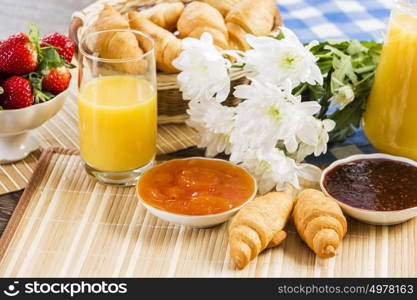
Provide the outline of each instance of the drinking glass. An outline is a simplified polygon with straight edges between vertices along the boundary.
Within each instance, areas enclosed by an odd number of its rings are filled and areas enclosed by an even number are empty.
[[[78,104],[80,143],[80,153],[87,172],[101,182],[111,184],[133,185],[141,174],[153,164],[156,152],[157,118],[157,103],[156,70],[152,39],[138,31],[126,29],[97,31],[86,34],[81,41],[79,47],[79,87]],[[152,47],[147,53],[134,52],[136,56],[126,57],[125,45],[116,41],[120,41],[127,36],[132,40],[132,34],[140,41],[146,41]],[[124,57],[120,59],[107,58],[98,54],[104,52],[109,57]],[[110,44],[102,46],[104,41]],[[111,38],[115,40],[110,43]]]

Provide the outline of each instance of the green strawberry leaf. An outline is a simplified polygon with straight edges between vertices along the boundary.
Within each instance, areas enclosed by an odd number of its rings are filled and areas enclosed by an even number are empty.
[[[65,65],[64,63],[65,67],[66,67],[70,69],[72,69],[76,68],[76,65],[75,65],[71,63],[67,63],[64,58]]]
[[[63,56],[59,55],[59,48],[52,45],[48,43],[44,43],[41,45],[45,46],[41,49],[45,49],[50,48],[55,49],[58,54],[63,62],[63,65],[70,69],[76,68],[77,67],[73,64],[66,62],[65,58]],[[54,57],[54,61],[56,59],[55,55]]]
[[[36,71],[24,76],[32,83],[33,92],[35,99],[35,103],[46,102],[55,96],[53,94],[42,90],[42,82],[44,78],[49,74],[50,70],[64,66],[68,68],[75,68],[75,66],[66,62],[64,57],[60,56],[58,50],[60,49],[56,47],[47,43],[42,43],[42,49],[40,42],[40,33],[39,28],[35,25],[29,22],[29,39],[31,43],[36,50],[38,54],[38,67]]]
[[[39,29],[35,24],[29,23],[29,39],[37,54],[40,55],[41,55],[40,46],[40,33]],[[38,60],[39,60],[42,58],[40,57]]]
[[[32,89],[34,90],[39,89],[37,90],[41,89],[42,85],[42,77],[39,73],[35,72],[32,72],[25,76],[30,81],[32,85]]]
[[[64,59],[60,56],[55,48],[47,47],[43,47],[45,48],[41,48],[42,58],[42,59],[38,68],[38,72],[45,76],[48,74],[51,69],[58,68],[65,65],[65,59]]]
[[[42,83],[43,77],[40,73],[36,72],[33,72],[27,75],[28,79],[31,82],[36,105],[38,103],[45,102],[53,98],[54,96],[53,94],[48,92],[42,91]]]
[[[35,103],[39,103],[48,101],[56,96],[52,94],[52,93],[44,91],[40,91],[38,90],[34,92],[35,99]]]

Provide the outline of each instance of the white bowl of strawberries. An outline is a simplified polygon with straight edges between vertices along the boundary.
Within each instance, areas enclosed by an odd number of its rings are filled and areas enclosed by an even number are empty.
[[[37,128],[51,118],[62,108],[68,95],[68,88],[71,78],[69,68],[75,67],[69,63],[74,55],[75,45],[68,37],[58,33],[51,34],[41,39],[38,28],[30,23],[30,34],[20,33],[0,42],[0,163],[8,163],[20,160],[24,158],[39,147],[39,142],[31,131]]]

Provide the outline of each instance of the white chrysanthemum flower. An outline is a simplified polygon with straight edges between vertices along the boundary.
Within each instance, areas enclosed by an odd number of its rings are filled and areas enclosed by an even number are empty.
[[[351,86],[349,85],[345,85],[341,87],[336,89],[335,92],[332,103],[334,105],[338,105],[340,106],[340,110],[344,109],[345,107],[346,106],[354,100],[355,96],[354,92]]]
[[[299,144],[297,151],[290,155],[298,162],[302,161],[309,155],[313,154],[313,152],[316,157],[327,152],[327,146],[329,139],[329,132],[334,129],[336,123],[332,120],[328,119],[324,120],[319,120],[313,117],[308,120],[309,124],[308,126],[310,134],[311,139],[308,141],[305,140]]]
[[[236,162],[249,171],[255,178],[257,180],[259,193],[263,194],[269,191],[275,187],[278,190],[283,190],[285,187],[285,183],[290,183],[296,188],[300,188],[298,177],[302,177],[311,181],[318,181],[321,173],[320,169],[314,166],[307,164],[298,164],[291,158],[286,156],[284,152],[276,148],[272,148],[270,149],[259,149],[245,152]]]
[[[191,100],[187,112],[190,117],[186,124],[198,131],[199,137],[198,147],[206,148],[206,156],[214,156],[219,153],[231,154],[230,160],[243,166],[257,179],[260,193],[264,193],[274,188],[282,190],[287,182],[299,189],[299,177],[305,178],[310,181],[318,181],[321,170],[311,165],[301,163],[308,154],[319,155],[327,150],[328,132],[334,128],[334,122],[330,120],[320,121],[313,116],[320,110],[320,106],[316,101],[302,102],[300,96],[293,96],[292,89],[301,83],[322,84],[322,76],[316,64],[316,58],[308,51],[315,43],[304,47],[293,33],[285,28],[281,28],[284,38],[280,40],[268,37],[248,37],[248,42],[254,48],[245,53],[237,51],[217,51],[210,34],[204,33],[200,39],[187,38],[182,41],[183,51],[173,64],[182,72],[177,77],[184,99]],[[225,56],[232,56],[238,64],[243,63],[250,76],[251,84],[237,86],[234,95],[244,100],[236,107],[228,107],[221,104],[228,96],[230,89],[230,79],[228,73],[231,63]],[[346,96],[348,91],[339,90]]]
[[[315,143],[314,154],[315,156],[319,156],[320,154],[328,152],[327,151],[327,145],[329,141],[329,135],[328,133],[334,129],[336,124],[333,120],[328,119],[321,121],[316,119],[315,121],[316,123],[315,127],[316,131],[316,135],[318,136],[318,140],[316,144]]]
[[[285,80],[290,79],[293,88],[304,82],[314,85],[318,84],[322,85],[323,79],[320,69],[316,64],[317,58],[309,51],[313,46],[317,45],[317,41],[312,42],[306,46],[303,45],[292,31],[284,27],[280,27],[285,38],[279,40],[271,37],[256,37],[251,35],[247,35],[247,42],[254,49],[248,50],[245,54],[245,68],[249,73],[251,78],[256,79],[263,82],[267,82],[278,85],[282,85]]]
[[[203,33],[200,39],[186,38],[182,40],[182,46],[183,50],[179,56],[172,62],[175,67],[182,72],[176,76],[185,100],[206,100],[214,98],[219,102],[225,101],[230,91],[230,80],[228,70],[231,66],[231,62],[225,58],[221,52],[217,50],[213,43],[213,37],[208,33]]]
[[[328,119],[324,120],[319,120],[311,117],[309,128],[311,139],[308,143],[304,142],[301,142],[296,152],[290,156],[294,157],[297,162],[304,161],[305,157],[314,153],[315,156],[318,156],[327,152],[327,146],[329,139],[329,132],[334,129],[336,123],[332,120]]]
[[[291,157],[298,163],[301,163],[305,158],[313,153],[315,148],[314,146],[303,143],[300,143],[298,148],[297,151],[289,155]]]
[[[199,141],[198,146],[202,148],[206,148],[206,156],[212,157],[222,152],[229,154],[231,149],[230,138],[231,133],[234,127],[234,122],[235,108],[224,106],[212,100],[207,100],[203,101],[189,101],[189,108],[187,111],[190,117],[187,121],[187,125],[197,130],[199,135]]]
[[[234,94],[235,96],[246,100],[239,105],[236,110],[235,123],[235,129],[231,137],[231,142],[244,150],[249,147],[255,149],[259,147],[271,148],[276,146],[278,141],[282,141],[288,152],[295,152],[300,141],[310,144],[312,140],[309,119],[320,110],[320,106],[316,101],[301,102],[301,96],[296,97],[291,94],[291,89],[281,88],[269,83],[263,83],[253,80],[250,85],[243,85],[237,86]]]
[[[203,129],[198,132],[199,140],[197,146],[201,148],[205,148],[205,157],[213,157],[220,153],[224,152],[229,155],[231,151],[231,145],[229,141],[229,135],[225,134],[216,134],[209,130]]]

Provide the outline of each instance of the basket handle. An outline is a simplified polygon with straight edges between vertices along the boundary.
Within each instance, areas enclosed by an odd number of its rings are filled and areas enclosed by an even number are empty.
[[[83,21],[80,17],[76,16],[73,16],[70,24],[69,31],[68,35],[70,39],[74,41],[76,45],[75,52],[78,56],[78,46],[79,42],[78,37],[78,30],[82,25],[83,27]]]

